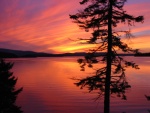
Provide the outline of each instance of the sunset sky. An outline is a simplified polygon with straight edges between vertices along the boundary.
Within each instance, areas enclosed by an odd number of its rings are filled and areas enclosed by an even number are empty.
[[[0,0],[0,48],[6,48],[11,49],[28,50],[42,52],[56,53],[73,52],[78,52],[87,50],[91,45],[82,45],[75,41],[77,38],[89,37],[91,35],[83,30],[79,29],[79,27],[69,18],[69,14],[74,14],[80,9],[84,6],[80,6],[79,2],[80,0]],[[134,37],[131,39],[126,41],[131,47],[140,49],[143,52],[150,52],[150,0],[128,0],[124,7],[128,13],[136,16],[143,15],[145,19],[143,23],[135,23],[135,25],[129,28]],[[118,27],[121,29],[127,28],[124,24]]]

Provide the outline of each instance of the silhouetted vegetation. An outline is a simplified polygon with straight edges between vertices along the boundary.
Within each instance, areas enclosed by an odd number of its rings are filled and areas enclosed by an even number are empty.
[[[10,72],[10,70],[13,66],[13,63],[7,62],[6,62],[2,59],[0,59],[0,113],[22,113],[21,107],[18,107],[15,102],[19,93],[21,92],[23,88],[16,89],[15,86],[17,82],[17,78],[13,76],[13,74],[14,73]]]
[[[148,53],[138,53],[133,56],[137,56],[142,57],[142,56],[149,57],[150,56],[150,52]]]
[[[150,102],[150,96],[148,95],[144,95],[148,102],[149,100]],[[146,110],[150,113],[150,109]]]
[[[135,22],[143,22],[144,19],[143,16],[138,16],[136,17],[128,14],[123,8],[124,5],[127,0],[83,0],[79,3],[86,6],[83,10],[77,11],[79,12],[73,15],[70,15],[70,17],[73,21],[73,22],[78,24],[80,28],[85,29],[86,32],[92,32],[90,38],[79,38],[83,43],[83,41],[87,44],[94,44],[98,45],[94,48],[89,48],[89,53],[86,55],[84,59],[79,59],[78,61],[81,66],[81,68],[83,71],[86,65],[91,68],[93,67],[93,64],[98,63],[104,63],[105,65],[104,67],[100,67],[96,70],[95,75],[92,75],[86,78],[80,79],[75,79],[77,80],[76,85],[82,88],[84,87],[88,87],[89,91],[92,91],[98,89],[102,92],[99,94],[104,94],[104,113],[109,113],[110,93],[117,93],[117,95],[123,97],[121,98],[126,99],[125,94],[124,96],[125,90],[125,89],[131,87],[128,83],[125,78],[125,68],[130,67],[137,69],[139,69],[137,65],[133,62],[124,60],[120,55],[119,57],[118,51],[122,51],[124,53],[131,53],[135,54],[139,52],[137,51],[139,50],[130,48],[127,44],[122,41],[121,38],[123,33],[128,37],[132,36],[131,35],[129,30],[121,31],[116,31],[115,28],[121,23],[128,24],[128,26],[132,26]],[[106,51],[106,55],[100,60],[98,60],[94,54],[101,51]]]

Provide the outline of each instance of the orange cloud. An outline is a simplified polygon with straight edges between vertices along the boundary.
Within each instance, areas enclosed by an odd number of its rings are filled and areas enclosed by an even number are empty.
[[[75,1],[70,0],[72,1],[61,0],[63,1],[56,0],[52,0],[50,1],[46,0],[39,2],[27,0],[27,1],[14,0],[14,2],[6,3],[0,2],[3,7],[0,7],[3,11],[3,13],[0,19],[0,47],[19,49],[24,49],[24,50],[28,49],[36,51],[44,51],[49,52],[54,51],[58,53],[61,52],[70,52],[83,51],[93,46],[84,45],[80,45],[76,43],[74,43],[70,40],[69,39],[75,40],[78,38],[88,38],[90,37],[90,33],[84,32],[86,31],[80,29],[76,24],[71,22],[69,18],[69,14],[73,14],[77,12],[78,9],[81,9],[82,5],[81,7],[78,2],[81,0]],[[148,13],[150,10],[149,6],[150,5],[142,3],[144,4],[130,4],[125,6],[125,7],[129,13],[130,12],[133,14],[137,15],[141,14],[145,16],[145,22],[142,24],[135,24],[135,26],[131,27],[130,28],[132,32],[135,37],[146,37],[146,40],[150,40],[148,37],[150,36],[149,29],[150,31],[150,23],[148,20],[150,17]],[[125,27],[124,24],[117,27],[120,30],[128,29],[128,26]],[[138,47],[143,47],[148,49],[149,47],[142,46],[142,42]],[[139,7],[145,7],[138,12],[137,9]],[[148,44],[150,41],[147,41],[147,46]]]

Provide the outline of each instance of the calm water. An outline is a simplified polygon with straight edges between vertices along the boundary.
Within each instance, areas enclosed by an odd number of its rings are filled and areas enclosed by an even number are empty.
[[[21,106],[24,113],[103,113],[103,98],[96,101],[92,100],[98,95],[95,93],[90,93],[85,89],[81,89],[72,83],[76,82],[69,78],[76,77],[83,77],[92,72],[93,71],[88,69],[84,72],[80,71],[80,67],[76,61],[78,57],[70,57],[58,58],[28,58],[10,59],[6,59],[15,63],[15,64],[12,70],[17,78],[18,77],[17,87],[24,87],[23,91],[19,95],[17,99],[17,105]],[[137,70],[129,68],[126,72],[127,79],[131,86],[131,88],[126,92],[127,100],[122,100],[114,95],[115,96],[111,96],[111,113],[149,113],[150,107],[150,101],[147,101],[144,95],[150,95],[150,57],[126,57],[126,58],[136,62],[140,66],[140,70]]]

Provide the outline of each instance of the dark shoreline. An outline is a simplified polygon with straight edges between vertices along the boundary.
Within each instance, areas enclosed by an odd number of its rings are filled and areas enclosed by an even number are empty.
[[[6,49],[0,48],[0,58],[30,58],[45,57],[66,57],[70,56],[68,57],[73,56],[85,56],[88,54],[84,52],[68,53],[56,54],[48,53],[40,52],[28,51],[16,50]],[[150,53],[140,53],[138,54],[117,54],[120,56],[128,56],[143,57],[150,57]],[[107,54],[104,52],[98,52],[100,53],[95,53],[94,56],[97,57],[101,56],[105,56]]]

